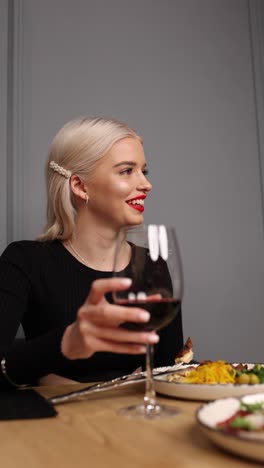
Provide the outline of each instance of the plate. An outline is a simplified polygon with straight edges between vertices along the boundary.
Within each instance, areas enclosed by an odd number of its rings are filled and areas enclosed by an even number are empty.
[[[259,394],[250,394],[240,398],[234,398],[232,397],[216,400],[203,405],[197,412],[196,417],[199,424],[202,430],[211,441],[225,450],[237,455],[255,460],[256,461],[264,461],[264,432],[256,433],[242,431],[236,434],[231,434],[223,432],[216,427],[217,423],[225,420],[232,416],[239,408],[241,400],[247,403],[253,403],[264,402],[264,393]]]
[[[237,397],[248,394],[264,393],[264,384],[257,384],[253,385],[243,384],[195,384],[175,382],[169,382],[166,380],[169,373],[173,371],[168,366],[168,374],[166,374],[154,377],[155,390],[159,393],[164,395],[183,399],[203,401],[213,400],[226,397]],[[247,364],[249,368],[254,367],[255,364]],[[184,366],[185,368],[198,366],[198,364],[190,366]]]

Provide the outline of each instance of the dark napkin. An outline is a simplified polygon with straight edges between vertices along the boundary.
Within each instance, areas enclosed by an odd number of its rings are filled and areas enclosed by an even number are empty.
[[[38,392],[33,389],[20,389],[22,390],[0,391],[0,420],[30,419],[52,417],[57,415],[57,412],[52,405],[42,396]]]

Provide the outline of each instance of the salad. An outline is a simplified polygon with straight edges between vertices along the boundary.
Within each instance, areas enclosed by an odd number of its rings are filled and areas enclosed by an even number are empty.
[[[190,366],[177,372],[168,375],[167,380],[170,382],[198,384],[238,384],[255,385],[264,383],[264,368],[262,365],[258,364],[248,366],[247,364],[230,364],[220,360],[218,361],[205,361],[196,366]]]
[[[240,404],[240,408],[229,418],[217,424],[217,427],[221,429],[226,432],[236,434],[242,431],[255,432],[261,433],[264,438],[264,402],[248,403],[241,401]]]

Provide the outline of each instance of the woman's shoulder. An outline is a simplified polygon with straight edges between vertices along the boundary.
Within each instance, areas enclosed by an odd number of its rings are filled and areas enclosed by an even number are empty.
[[[9,261],[22,259],[28,257],[35,258],[46,254],[48,250],[56,248],[57,241],[49,241],[27,240],[23,240],[19,241],[14,241],[7,245],[1,256],[1,260],[9,260]]]

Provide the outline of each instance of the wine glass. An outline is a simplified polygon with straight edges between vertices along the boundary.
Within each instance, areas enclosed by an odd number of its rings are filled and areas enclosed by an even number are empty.
[[[159,330],[169,324],[176,316],[180,309],[183,292],[183,278],[180,254],[175,229],[164,225],[141,225],[136,227],[124,228],[119,232],[116,247],[113,272],[114,276],[131,278],[132,283],[128,290],[113,292],[113,299],[116,304],[142,308],[150,312],[150,320],[146,323],[125,322],[120,326],[132,330],[142,331],[151,330]],[[144,401],[139,405],[122,409],[121,413],[129,417],[140,416],[150,419],[171,416],[179,412],[173,407],[157,404],[152,373],[153,366],[154,345],[148,344],[146,348],[146,381]]]

